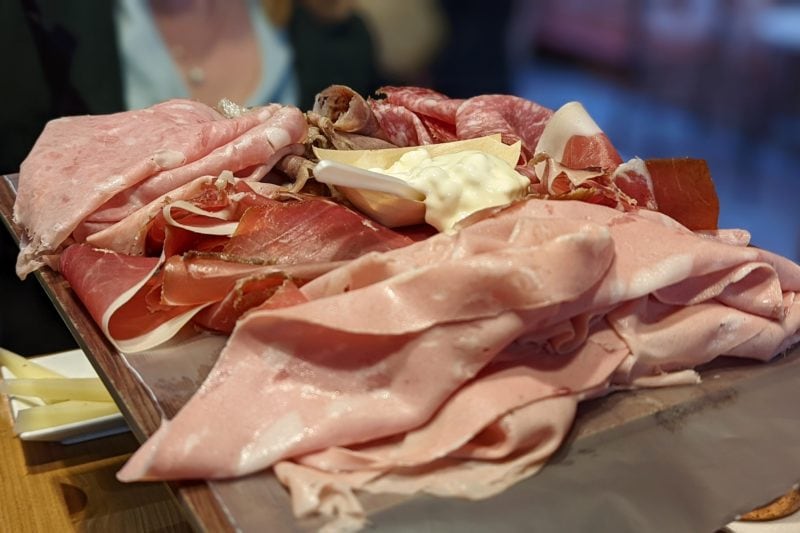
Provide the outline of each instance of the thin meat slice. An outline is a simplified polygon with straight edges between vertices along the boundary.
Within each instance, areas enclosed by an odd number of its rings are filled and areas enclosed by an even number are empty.
[[[166,221],[163,216],[165,207],[176,204],[187,205],[180,202],[188,202],[197,208],[193,212],[198,218],[204,212],[217,217],[215,222],[238,220],[244,210],[239,205],[250,206],[258,198],[278,195],[278,186],[245,181],[235,178],[229,173],[224,173],[220,176],[203,176],[161,196],[118,222],[88,237],[85,242],[97,248],[101,248],[129,255],[142,255],[149,251],[154,255],[159,255],[164,243]],[[236,202],[231,202],[230,195],[236,195]],[[236,208],[224,210],[230,207],[232,203],[236,204]]]
[[[540,189],[549,197],[580,200],[622,209],[644,208],[657,209],[652,181],[647,168],[642,160],[635,158],[625,164],[606,135],[578,102],[571,102],[559,108],[548,123],[537,144],[533,165]]]
[[[459,139],[475,138],[500,133],[505,144],[512,144],[517,141],[522,141],[522,150],[526,160],[532,156],[546,125],[553,113],[551,110],[526,99],[510,95],[484,95],[468,99],[459,106],[456,115],[456,130]]]
[[[251,137],[252,141],[236,140],[279,114],[277,107],[260,108],[233,119],[226,119],[210,107],[192,101],[172,100],[147,109],[100,116],[85,116],[61,118],[48,123],[33,149],[21,166],[19,188],[14,209],[14,218],[24,231],[22,249],[18,258],[17,271],[21,278],[43,265],[45,254],[56,252],[78,226],[102,206],[118,208],[114,217],[109,213],[92,219],[103,224],[116,222],[148,201],[195,178],[208,174],[217,175],[226,168],[237,172],[268,164],[272,154],[256,146],[255,138],[272,138],[280,149],[304,138],[306,125],[299,111],[279,113],[287,120],[281,120],[282,134],[275,129],[269,134],[263,126]],[[146,193],[136,199],[137,203],[125,206],[111,200],[118,195],[131,196],[126,191],[158,175]],[[237,147],[248,147],[248,155],[240,157],[232,152]],[[232,155],[230,165],[220,159]],[[194,170],[190,172],[180,169],[187,165]]]
[[[644,161],[638,158],[635,158],[627,162],[620,164],[613,172],[610,179],[614,186],[622,192],[631,203],[637,207],[645,209],[656,210],[669,214],[659,207],[657,200],[655,186],[650,172]],[[703,229],[713,229],[711,227]]]
[[[492,427],[507,414],[530,403],[550,397],[584,393],[602,386],[610,375],[630,352],[627,346],[611,328],[601,322],[594,326],[588,341],[572,352],[555,357],[538,347],[530,348],[526,357],[513,361],[490,364],[471,381],[466,384],[424,425],[409,432],[399,441],[380,441],[347,448],[334,447],[298,458],[297,462],[322,470],[333,472],[360,470],[386,470],[424,465],[449,456],[488,459],[502,458],[524,446],[509,435],[501,439],[488,438],[493,429],[496,438],[503,428]]]
[[[163,171],[150,177],[136,187],[128,189],[116,195],[100,207],[88,218],[89,222],[116,222],[158,197],[200,176],[217,175],[226,170],[237,174],[243,171],[253,179],[261,178],[283,157],[290,154],[301,155],[304,151],[302,143],[305,139],[307,128],[303,114],[296,108],[272,104],[259,111],[260,123],[223,145],[217,147],[200,159],[170,170]],[[255,175],[251,170],[256,167],[260,169]]]
[[[605,231],[579,224],[563,226],[563,237],[531,246],[533,236],[515,231],[514,220],[505,219],[501,233],[512,243],[505,253],[482,253],[480,234],[457,238],[442,235],[383,256],[407,256],[406,249],[433,247],[444,259],[435,263],[427,254],[416,255],[417,268],[377,283],[279,310],[253,311],[240,321],[217,365],[196,396],[139,451],[119,475],[125,479],[196,477],[226,477],[262,469],[278,459],[335,445],[362,442],[408,430],[427,420],[445,399],[465,381],[471,378],[525,327],[513,308],[552,309],[560,302],[571,300],[596,282],[608,266],[612,250]],[[190,442],[207,442],[221,409],[210,409],[209,401],[219,406],[248,397],[250,403],[277,396],[284,398],[267,411],[251,410],[215,446],[194,447]],[[560,277],[548,261],[571,257],[590,267],[580,275]],[[452,257],[439,248],[467,250],[474,246],[473,256]],[[429,244],[438,239],[440,247]]]
[[[385,133],[388,141],[399,147],[417,146],[434,143],[433,139],[420,118],[411,111],[404,107],[377,100],[370,100],[370,104],[377,120]]]
[[[352,259],[372,251],[382,252],[412,244],[412,240],[385,227],[337,203],[320,197],[301,196],[296,199],[281,201],[273,200],[247,210],[240,220],[236,231],[222,251],[229,255],[283,265]]]
[[[703,160],[687,158],[675,158],[671,159],[650,159],[645,162],[647,171],[651,178],[658,210],[670,216],[692,230],[717,230],[720,206],[707,163]]]
[[[464,101],[463,99],[452,99],[443,94],[428,88],[405,86],[400,87],[392,86],[383,86],[376,92],[385,96],[388,103],[404,107],[417,114],[433,118],[445,124],[455,125],[457,110]]]
[[[275,309],[303,303],[307,300],[296,284],[299,280],[287,278],[285,274],[275,273],[270,273],[241,279],[237,281],[234,287],[223,300],[202,310],[194,319],[194,323],[207,329],[222,333],[229,334],[233,331],[238,320],[246,313],[252,309]]]
[[[197,306],[165,306],[160,303],[160,284],[154,276],[162,262],[160,258],[129,256],[95,249],[85,244],[69,246],[60,256],[60,270],[73,289],[107,337],[119,350],[125,352],[143,350],[158,345],[172,337],[186,324],[199,309]]]
[[[162,283],[163,285],[161,298],[164,303],[171,305],[198,305],[222,300],[231,293],[238,281],[254,277],[276,276],[285,279],[293,279],[300,285],[344,264],[344,262],[317,263],[294,265],[273,265],[239,262],[220,254],[198,254],[190,253],[183,256],[172,256],[164,263]]]
[[[543,352],[514,363],[492,365],[458,391],[429,422],[399,438],[347,448],[336,447],[297,458],[296,462],[282,461],[275,466],[276,475],[290,489],[294,508],[299,516],[321,514],[338,525],[361,524],[366,518],[356,492],[407,494],[427,493],[445,496],[478,499],[494,495],[538,471],[566,437],[580,399],[603,387],[608,377],[630,351],[624,343],[608,326],[598,324],[586,343],[574,352],[557,358]]]

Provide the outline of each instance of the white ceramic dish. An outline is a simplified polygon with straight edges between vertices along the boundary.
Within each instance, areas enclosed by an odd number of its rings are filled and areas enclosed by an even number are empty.
[[[129,429],[122,415],[118,413],[83,421],[45,428],[21,433],[18,438],[28,441],[52,441],[70,444],[124,432]],[[81,349],[68,351],[32,358],[36,363],[69,377],[97,377],[96,373]],[[12,415],[15,419],[20,411],[29,407],[30,403],[9,396]],[[4,366],[1,370],[3,378],[14,377]]]

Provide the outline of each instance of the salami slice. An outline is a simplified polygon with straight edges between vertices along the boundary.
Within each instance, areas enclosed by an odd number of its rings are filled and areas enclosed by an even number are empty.
[[[431,89],[418,87],[402,87],[384,86],[376,92],[385,95],[387,102],[404,107],[417,114],[433,118],[446,123],[454,125],[456,121],[456,114],[459,107],[466,100],[460,99],[451,99],[445,95]]]
[[[378,122],[388,138],[389,142],[401,147],[430,144],[434,142],[430,134],[419,117],[407,108],[382,101],[370,100],[371,107]]]
[[[500,133],[504,143],[511,144],[521,139],[523,154],[527,160],[532,155],[546,124],[552,115],[553,111],[528,100],[510,95],[484,95],[467,99],[458,109],[456,115],[456,131],[459,139],[475,138]]]
[[[433,117],[422,115],[417,115],[429,133],[431,138],[434,143],[439,143],[450,142],[458,140],[455,125],[455,123],[448,123]]]

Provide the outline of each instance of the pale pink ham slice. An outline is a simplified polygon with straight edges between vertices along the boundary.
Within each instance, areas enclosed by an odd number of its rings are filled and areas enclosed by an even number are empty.
[[[240,476],[292,457],[316,469],[344,467],[342,486],[406,487],[457,494],[477,463],[486,468],[487,492],[532,472],[555,445],[537,448],[536,419],[520,415],[508,424],[519,425],[508,445],[486,446],[473,426],[425,434],[439,420],[450,420],[449,404],[493,370],[528,364],[541,371],[542,389],[533,388],[519,409],[553,395],[595,396],[618,386],[665,383],[664,374],[684,383],[693,376],[680,372],[724,353],[768,359],[797,339],[800,305],[793,292],[800,289],[800,267],[768,253],[696,235],[667,217],[648,211],[646,217],[581,202],[528,200],[467,227],[455,235],[441,235],[392,252],[366,255],[307,284],[301,291],[310,301],[280,309],[253,311],[239,323],[208,380],[178,415],[165,423],[120,472],[120,479],[172,479]],[[685,334],[679,343],[653,337],[649,324],[662,314],[691,317],[678,321]],[[263,407],[242,412],[235,427],[221,435],[216,429],[230,415],[228,407],[245,402]],[[572,411],[567,409],[542,427],[568,427]],[[411,470],[398,477],[384,473],[421,461],[420,477]],[[496,463],[517,447],[528,460]],[[438,482],[430,467],[441,460],[449,461]],[[303,482],[288,475],[285,481],[302,495]],[[725,342],[708,343],[709,335],[718,334],[723,323]],[[655,302],[648,308],[630,312],[644,301]],[[630,321],[630,314],[643,317],[642,324]],[[487,398],[504,405],[500,394]],[[363,469],[372,466],[379,470],[365,475]]]
[[[359,470],[335,472],[317,469],[293,462],[283,461],[275,465],[275,473],[291,492],[293,511],[298,518],[322,516],[329,520],[325,529],[332,531],[355,531],[365,527],[367,519],[358,496],[359,492],[378,494],[414,494],[425,493],[453,497],[479,499],[497,494],[516,482],[536,473],[558,448],[568,433],[576,411],[577,397],[569,395],[551,397],[522,406],[500,418],[494,427],[487,428],[486,439],[499,441],[497,447],[517,448],[517,453],[488,461],[477,458],[446,458],[417,467],[399,468],[388,470]]]
[[[416,264],[413,268],[379,282],[284,309],[252,312],[240,321],[210,378],[176,417],[165,423],[119,474],[124,479],[204,477],[227,477],[263,469],[279,459],[335,445],[361,442],[406,431],[425,421],[453,391],[474,375],[527,327],[514,309],[540,309],[545,316],[591,287],[608,268],[612,250],[605,229],[580,222],[560,224],[555,229],[543,220],[541,233],[521,231],[513,217],[490,221],[493,227],[462,232],[458,238],[443,235],[382,255],[387,263]],[[245,401],[259,403],[270,398],[271,410],[248,410],[215,446],[193,446],[212,436],[216,415],[223,416],[223,410],[210,407]],[[551,268],[551,261],[574,261],[587,266],[578,274],[565,276]],[[362,259],[371,264],[373,254]]]
[[[56,252],[82,222],[87,221],[90,229],[79,232],[83,237],[92,230],[92,223],[112,224],[155,198],[200,176],[217,175],[225,169],[257,177],[265,172],[280,152],[297,150],[292,145],[302,142],[306,133],[306,124],[299,110],[274,105],[256,109],[234,119],[226,119],[214,110],[200,103],[174,99],[147,109],[110,115],[70,117],[54,120],[48,124],[31,152],[21,166],[19,189],[13,215],[25,232],[17,267],[18,274],[22,277],[44,264],[43,255]],[[104,212],[91,216],[105,204]]]
[[[147,178],[136,187],[127,189],[117,194],[93,212],[86,222],[116,222],[158,197],[200,176],[209,175],[218,175],[225,170],[232,171],[235,175],[243,171],[252,179],[259,179],[283,157],[290,154],[301,155],[304,150],[302,143],[306,136],[307,128],[303,115],[297,108],[271,105],[251,111],[234,120],[242,120],[252,114],[257,123],[229,141],[216,147],[195,161],[188,161],[179,167],[164,170]],[[254,173],[253,168],[259,169]]]

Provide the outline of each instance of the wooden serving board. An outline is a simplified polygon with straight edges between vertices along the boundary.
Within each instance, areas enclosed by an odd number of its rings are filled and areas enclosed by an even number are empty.
[[[701,385],[624,392],[582,403],[571,436],[542,471],[490,499],[475,502],[422,496],[364,496],[363,501],[374,531],[434,530],[439,531],[510,531],[530,529],[534,523],[537,531],[713,531],[743,513],[781,494],[800,479],[800,431],[795,406],[800,404],[800,349],[765,364],[723,358],[702,369],[703,381]],[[184,359],[143,372],[135,355],[121,356],[109,343],[59,274],[45,268],[35,274],[119,405],[137,439],[142,442],[158,428],[163,413],[170,417],[199,383],[210,364],[207,358],[199,372],[196,361]],[[286,491],[268,471],[236,480],[167,484],[187,510],[187,518],[198,531],[255,531],[314,530],[323,524],[316,520],[294,520]],[[14,199],[13,177],[0,180],[0,217],[16,239],[20,233],[11,218]],[[176,393],[157,386],[162,369],[176,379],[189,376],[190,388]]]

